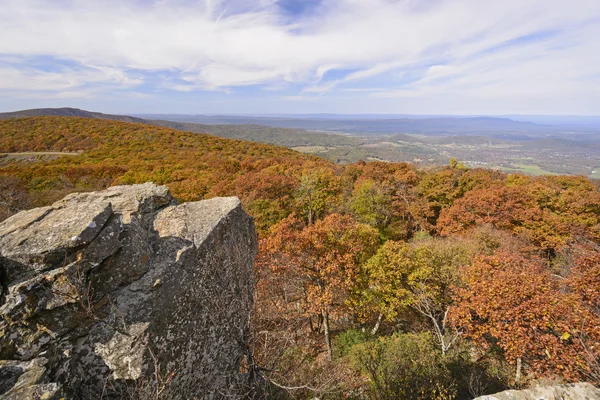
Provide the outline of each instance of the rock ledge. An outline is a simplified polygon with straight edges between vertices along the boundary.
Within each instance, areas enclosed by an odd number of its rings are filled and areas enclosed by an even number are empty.
[[[147,185],[118,186],[99,192],[72,194],[50,206],[22,212],[0,223],[0,358],[0,386],[0,399],[101,398],[120,398],[133,391],[141,393],[165,386],[165,397],[174,399],[240,397],[249,389],[249,376],[242,368],[248,353],[247,343],[248,327],[253,295],[253,262],[257,249],[253,220],[243,211],[238,198],[220,198],[178,205],[165,186]]]

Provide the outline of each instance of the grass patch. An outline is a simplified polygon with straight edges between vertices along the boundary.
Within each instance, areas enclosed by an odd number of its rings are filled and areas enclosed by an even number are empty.
[[[317,146],[297,146],[290,149],[303,153],[313,154],[317,153],[326,152],[330,150],[335,149],[335,147]]]
[[[548,171],[543,169],[537,165],[514,164],[514,167],[502,167],[502,170],[509,172],[521,172],[525,174],[538,176],[543,175],[554,175],[555,173]]]

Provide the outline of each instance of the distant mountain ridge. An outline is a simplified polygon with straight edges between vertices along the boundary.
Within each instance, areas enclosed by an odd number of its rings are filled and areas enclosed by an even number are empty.
[[[300,131],[303,135],[310,134],[334,133],[364,136],[394,135],[407,133],[438,136],[471,135],[482,135],[499,139],[519,140],[539,138],[541,136],[562,136],[565,132],[578,134],[585,138],[591,133],[597,135],[600,131],[600,127],[577,125],[545,124],[514,119],[509,116],[429,116],[383,115],[378,117],[358,115],[354,116],[348,115],[339,116],[334,114],[314,115],[282,116],[216,115],[153,114],[136,114],[137,116],[106,114],[74,108],[44,108],[0,113],[0,120],[4,119],[41,116],[57,116],[80,117],[157,125],[187,131],[205,133],[214,131],[217,136],[232,137],[230,132],[224,132],[224,125],[253,126],[254,131],[258,125],[278,129],[286,136],[297,136]],[[273,138],[263,134],[257,141],[273,143]],[[240,139],[257,140],[244,134],[239,138],[237,132],[232,136]]]
[[[64,107],[66,108],[46,108],[22,110],[13,112],[0,113],[0,120],[29,117],[51,116],[80,117],[97,119],[112,120],[124,122],[141,123],[149,123],[147,120],[140,118],[123,115],[117,115],[105,114],[97,112],[92,112],[75,108]]]
[[[272,127],[359,134],[364,135],[385,135],[402,133],[439,134],[473,134],[483,132],[499,134],[509,132],[513,133],[526,131],[535,132],[553,130],[547,126],[539,125],[534,123],[517,121],[502,117],[441,117],[415,118],[402,117],[398,118],[374,119],[352,118],[348,117],[340,118],[331,117],[327,118],[319,117],[312,118],[243,116],[231,115],[184,115],[159,114],[155,115],[139,115],[150,120],[167,120],[182,123],[209,124],[229,124],[262,125]]]
[[[424,118],[409,118],[402,116],[398,118],[375,119],[349,118],[335,118],[335,116],[310,118],[245,116],[174,115],[143,115],[144,118],[125,115],[115,115],[89,111],[76,108],[45,108],[24,110],[4,113],[0,113],[0,119],[45,116],[59,116],[92,118],[166,126],[178,129],[197,132],[208,125],[261,125],[276,128],[299,129],[336,132],[350,132],[370,135],[375,134],[393,134],[409,132],[427,134],[448,134],[481,132],[532,131],[546,128],[534,123],[515,121],[509,118],[497,117],[443,117],[439,116]]]

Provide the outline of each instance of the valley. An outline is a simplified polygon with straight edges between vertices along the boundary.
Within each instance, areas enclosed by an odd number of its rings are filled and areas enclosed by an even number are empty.
[[[337,128],[346,131],[330,130],[336,121],[317,119],[297,120],[231,117],[161,116],[172,120],[150,120],[154,123],[192,132],[208,132],[217,136],[241,139],[286,146],[301,152],[320,156],[336,163],[352,163],[361,160],[377,160],[391,162],[409,162],[424,166],[443,165],[453,158],[468,165],[531,174],[565,174],[598,177],[592,172],[600,162],[600,130],[595,125],[577,129],[576,133],[566,134],[564,130],[576,128],[539,125],[531,123],[519,123],[511,120],[490,118],[485,119],[485,124],[465,118],[457,122],[453,119],[440,120],[414,119],[409,123],[404,120],[385,120],[338,121]],[[210,125],[175,121],[200,121],[214,123]],[[270,126],[241,124],[248,122],[270,124]],[[391,132],[404,129],[409,131],[392,133]],[[301,127],[319,128],[306,130]]]

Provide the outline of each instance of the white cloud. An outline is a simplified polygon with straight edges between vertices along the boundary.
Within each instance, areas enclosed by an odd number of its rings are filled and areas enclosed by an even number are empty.
[[[132,70],[150,74],[160,73],[173,80],[160,82],[156,85],[181,91],[216,90],[259,84],[272,88],[288,88],[287,83],[299,84],[309,93],[362,91],[361,83],[388,90],[377,90],[371,95],[382,98],[432,96],[442,93],[460,93],[487,98],[504,98],[513,95],[553,96],[600,91],[597,67],[600,63],[597,39],[600,35],[600,2],[596,0],[573,0],[568,4],[561,0],[327,0],[309,17],[292,20],[282,15],[276,0],[178,0],[144,1],[107,0],[103,1],[69,0],[0,0],[0,37],[9,39],[0,41],[0,79],[0,89],[71,91],[86,84],[107,82],[114,87],[130,87],[143,83],[140,78],[132,77]],[[48,72],[41,68],[23,68],[4,59],[48,56],[82,65]],[[552,31],[547,37],[511,42],[515,38]],[[329,73],[341,69],[352,72],[327,80]]]
[[[600,92],[600,73],[597,66],[600,65],[600,57],[595,44],[584,38],[593,37],[598,33],[597,27],[586,27],[568,32],[562,37],[562,41],[576,43],[560,50],[560,54],[556,53],[555,47],[561,43],[553,35],[543,40],[500,51],[483,54],[471,59],[458,59],[446,65],[434,65],[428,68],[421,79],[404,87],[403,90],[394,90],[372,94],[376,97],[402,97],[441,93],[452,94],[467,94],[484,98],[509,98],[519,96],[539,96],[546,97],[595,93]]]
[[[112,88],[127,88],[135,86],[143,82],[142,78],[130,78],[122,71],[117,68],[103,66],[99,67],[88,66],[85,68],[63,68],[58,72],[48,72],[39,68],[25,67],[4,66],[0,63],[0,90],[25,90],[48,91],[65,91],[83,86],[87,84],[110,84]]]

